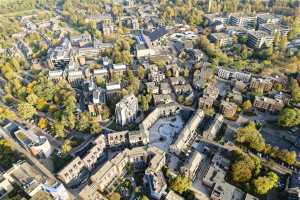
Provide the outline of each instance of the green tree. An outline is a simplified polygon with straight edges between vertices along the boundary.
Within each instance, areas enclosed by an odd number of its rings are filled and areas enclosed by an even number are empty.
[[[0,107],[0,122],[6,119],[10,120],[14,120],[12,121],[16,120],[16,116],[17,117],[15,113],[9,109],[5,107],[1,106]]]
[[[76,129],[80,131],[86,131],[89,127],[90,126],[89,119],[89,113],[87,112],[83,112],[85,113],[81,113],[76,125]]]
[[[296,108],[286,108],[281,111],[278,121],[279,125],[285,127],[291,127],[296,126],[300,124],[300,109]]]
[[[54,121],[52,125],[52,129],[55,135],[61,138],[64,138],[65,136],[65,130],[64,123],[63,123],[60,121]]]
[[[280,40],[279,44],[279,48],[281,51],[285,49],[286,49],[287,45],[288,42],[287,37],[283,36],[285,37],[281,37]]]
[[[254,149],[259,152],[262,152],[265,148],[265,142],[263,137],[260,132],[256,129],[256,126],[254,122],[250,122],[246,127],[240,128],[237,131],[235,137],[236,141],[242,144],[250,145],[248,146],[253,149]]]
[[[245,112],[251,112],[252,108],[252,104],[250,100],[246,100],[248,101],[243,102],[242,107]]]
[[[66,139],[63,144],[62,147],[62,153],[64,154],[68,154],[72,149],[72,144],[71,140],[67,139]]]
[[[141,66],[140,66],[138,71],[138,75],[140,79],[143,79],[145,75],[145,68]]]
[[[13,150],[11,146],[10,142],[4,139],[0,139],[0,163],[1,167],[5,170],[7,170],[15,163],[16,163],[19,158],[18,159],[18,154],[14,151]]]
[[[270,172],[266,175],[268,176],[263,176],[259,177],[253,181],[254,189],[255,187],[255,192],[260,195],[266,194],[268,192],[274,187],[276,187],[278,183],[279,179],[278,175],[273,172]]]
[[[90,131],[92,134],[98,134],[102,132],[102,129],[99,122],[94,122],[91,124]]]
[[[297,103],[299,103],[300,101],[300,88],[297,80],[296,79],[292,79],[291,82],[292,98],[293,101]]]
[[[36,113],[37,115],[37,112],[34,106],[33,107],[30,103],[22,102],[24,103],[19,103],[17,109],[20,115],[23,119],[31,119]]]
[[[188,179],[188,178],[181,175],[177,176],[176,178],[172,178],[170,182],[170,188],[175,191],[179,193],[180,194],[181,194],[186,191],[190,188],[192,184],[191,180]]]

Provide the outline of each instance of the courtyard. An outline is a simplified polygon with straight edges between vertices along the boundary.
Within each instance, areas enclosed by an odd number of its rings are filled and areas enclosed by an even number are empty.
[[[150,129],[150,145],[153,145],[157,147],[166,152],[168,152],[169,148],[172,142],[174,137],[180,132],[184,125],[184,123],[180,115],[164,118],[159,119]]]

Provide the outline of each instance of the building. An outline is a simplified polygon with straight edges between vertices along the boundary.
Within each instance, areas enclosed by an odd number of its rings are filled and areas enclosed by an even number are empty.
[[[172,90],[169,83],[167,82],[163,82],[161,83],[160,84],[160,93],[164,95],[169,94],[171,94]]]
[[[165,78],[165,77],[164,73],[163,73],[159,71],[157,66],[156,65],[152,65],[148,68],[150,68],[149,70],[148,77],[149,81],[155,82],[158,83],[162,82]]]
[[[206,109],[212,108],[213,104],[215,100],[215,99],[209,96],[204,96],[199,98],[199,102],[198,104],[199,108]]]
[[[138,59],[140,58],[149,57],[156,54],[153,48],[152,47],[151,41],[149,37],[143,34],[139,34],[141,35],[136,36],[136,40],[137,42],[135,46],[135,54]]]
[[[1,185],[6,187],[8,193],[12,188],[15,185],[19,186],[25,193],[31,197],[33,196],[43,189],[43,183],[45,180],[43,177],[32,165],[25,161],[20,161],[16,163],[11,167],[11,168],[2,174],[2,178]]]
[[[229,70],[219,67],[217,69],[217,76],[220,78],[228,80],[231,78],[233,72]]]
[[[121,75],[123,75],[127,68],[125,64],[113,64],[112,69],[112,74]]]
[[[92,38],[90,34],[89,33],[85,33],[83,34],[78,35],[74,36],[71,36],[70,39],[72,46],[77,46],[81,47],[86,45],[92,42]]]
[[[159,92],[159,88],[160,87],[156,86],[155,82],[148,82],[146,83],[145,83],[147,90],[148,93],[153,94],[158,94]]]
[[[158,173],[166,162],[165,157],[165,153],[161,150],[156,147],[138,147],[130,149],[126,149],[118,154],[112,159],[108,161],[92,176],[91,175],[91,180],[93,184],[97,185],[97,189],[101,192],[107,191],[111,191],[117,181],[125,175],[127,168],[126,166],[129,164],[133,164],[134,170],[138,170],[142,167],[147,166],[148,163],[145,174],[154,173]]]
[[[198,169],[200,165],[200,164],[205,157],[205,155],[200,153],[196,151],[194,151],[187,162],[185,163],[183,167],[182,166],[180,170],[184,175],[184,176],[189,178],[189,179],[193,181],[194,180]]]
[[[268,92],[272,90],[273,84],[271,80],[270,79],[256,78],[252,78],[250,84],[250,88],[252,89],[259,90],[264,92]]]
[[[189,146],[194,139],[197,134],[196,130],[204,118],[204,112],[202,109],[198,109],[195,113],[189,120],[186,125],[181,131],[174,143],[170,146],[170,150],[178,155]]]
[[[165,27],[162,27],[158,28],[152,32],[148,34],[148,36],[153,46],[159,45],[162,41],[168,32]]]
[[[245,73],[236,71],[236,73],[235,71],[232,75],[232,78],[237,79],[235,80],[246,82],[246,83],[250,81],[251,77],[251,74],[249,73]]]
[[[173,191],[171,189],[167,195],[166,194],[165,200],[183,200],[185,199]]]
[[[67,74],[67,79],[69,83],[70,83],[72,87],[77,87],[82,86],[84,78],[84,76],[83,72],[79,70],[80,71],[68,71]]]
[[[64,74],[63,70],[52,70],[54,71],[49,71],[48,74],[48,79],[51,80],[56,83],[63,79],[64,79]]]
[[[211,41],[215,43],[221,47],[225,46],[232,45],[233,41],[232,37],[224,33],[214,33],[210,34]]]
[[[280,18],[277,17],[272,14],[268,13],[261,13],[263,14],[258,14],[257,17],[257,25],[260,26],[262,24],[273,24],[278,23],[280,22]]]
[[[49,67],[52,68],[61,68],[63,69],[68,66],[69,62],[70,62],[72,46],[71,47],[71,42],[66,38],[65,38],[62,44],[54,49],[50,49],[48,52],[49,57],[48,62]]]
[[[93,104],[104,104],[106,103],[106,99],[105,90],[100,88],[97,88],[93,90],[92,93],[92,100]]]
[[[248,40],[247,42],[248,46],[252,48],[256,48],[269,47],[273,45],[274,38],[275,37],[263,31],[249,31],[248,34]]]
[[[226,101],[223,100],[221,103],[221,113],[226,117],[227,117],[231,118],[235,116],[238,106],[235,103]]]
[[[254,101],[253,106],[258,109],[271,112],[278,112],[282,110],[284,106],[284,102],[283,104],[282,100],[278,100],[263,96],[262,97],[258,96],[255,96],[255,100]]]
[[[22,128],[18,128],[20,129],[16,131],[15,130],[14,135],[22,146],[28,151],[32,153],[35,156],[43,157],[48,158],[51,156],[52,152],[52,148],[50,143],[46,137],[44,136],[39,136],[35,134],[32,130],[26,130]]]
[[[244,14],[240,13],[232,13],[234,14],[230,14],[229,17],[228,22],[230,25],[237,26],[250,27],[254,27],[256,21],[256,17],[254,16],[245,16]]]
[[[287,190],[286,188],[287,196],[288,196],[287,200],[299,200],[300,198],[300,177],[299,173],[294,173],[288,178],[290,178],[289,180],[289,184]]]
[[[106,68],[102,68],[100,69],[95,69],[93,70],[93,74],[95,78],[107,78],[108,76],[108,70]]]
[[[157,172],[153,172],[151,171],[147,173],[146,173],[144,177],[144,181],[146,186],[148,186],[150,193],[150,195],[153,199],[160,200],[165,193],[165,192],[167,188],[167,184],[163,174],[161,171]]]
[[[286,37],[290,31],[291,29],[287,26],[280,24],[262,24],[259,26],[259,30],[263,31],[270,35],[274,35],[278,33],[282,37]]]
[[[83,169],[86,168],[89,170],[92,170],[94,165],[102,155],[106,146],[105,137],[101,134],[99,137],[95,139],[96,140],[91,143],[90,142],[90,147],[86,151],[81,154],[77,156],[67,165],[57,173],[58,178],[66,184],[70,183],[78,177]]]
[[[158,95],[153,95],[153,100],[155,105],[166,104],[173,102],[173,99],[171,95],[169,94],[156,94]]]
[[[208,96],[214,99],[215,100],[216,100],[219,94],[219,88],[213,85],[210,85],[208,86],[204,89],[203,96]]]
[[[92,183],[93,184],[87,185],[79,192],[79,196],[81,200],[109,200],[104,196],[97,190],[97,188],[96,184]]]
[[[121,101],[116,104],[115,112],[116,116],[116,122],[121,125],[124,126],[135,121],[138,110],[138,99],[133,95],[135,94],[131,94],[126,96],[121,100]]]
[[[219,130],[221,129],[224,119],[223,115],[219,114],[216,114],[216,115],[212,121],[209,127],[206,131],[203,132],[203,137],[209,140],[214,140],[216,137]]]

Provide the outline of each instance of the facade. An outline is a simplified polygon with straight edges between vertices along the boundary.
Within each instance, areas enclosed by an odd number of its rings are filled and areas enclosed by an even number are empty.
[[[252,78],[251,82],[250,83],[250,88],[253,89],[260,89],[265,92],[271,91],[271,90],[273,86],[273,84],[271,80],[270,79],[256,78]]]
[[[161,169],[161,168],[165,163],[165,153],[156,147],[137,147],[132,149],[126,149],[121,152],[115,156],[112,160],[106,162],[91,178],[92,183],[97,184],[97,188],[100,192],[109,191],[113,187],[116,180],[123,177],[127,170],[126,166],[131,163],[135,168],[139,168],[140,166],[144,166],[145,163],[149,163],[145,173],[147,174],[152,173],[158,173]]]
[[[223,123],[224,119],[223,115],[219,114],[217,114],[213,120],[210,126],[207,130],[203,132],[203,137],[209,140],[214,140]]]
[[[54,49],[50,49],[50,50],[48,53],[49,57],[48,62],[49,67],[52,68],[60,68],[64,69],[69,64],[71,56],[71,52],[72,48],[71,43],[67,38],[65,38],[62,44]]]
[[[181,167],[181,171],[184,175],[184,176],[189,178],[189,179],[193,181],[194,180],[198,169],[200,165],[200,164],[205,157],[205,155],[200,153],[196,151],[194,151],[190,157],[188,161],[188,162],[185,163],[183,167]]]
[[[52,150],[51,144],[45,136],[40,136],[36,135],[33,131],[29,130],[24,130],[26,129],[19,128],[19,130],[15,131],[14,134],[15,136],[24,148],[30,152],[35,156],[39,156],[48,158],[49,157],[51,156]]]
[[[185,199],[173,191],[171,189],[167,195],[166,194],[165,200],[183,200]]]
[[[19,162],[15,164],[8,170],[4,173],[2,175],[3,180],[7,180],[6,181],[1,183],[1,185],[3,184],[9,190],[11,189],[9,184],[13,185],[17,185],[22,189],[23,189],[25,193],[31,197],[38,193],[38,192],[42,190],[43,186],[43,182],[45,181],[41,174],[27,162],[25,161],[19,161]]]
[[[282,100],[278,100],[270,98],[264,96],[262,97],[256,96],[254,101],[253,106],[258,109],[260,109],[266,111],[274,112],[278,112],[282,110],[284,106],[284,102],[283,104]]]
[[[247,42],[249,47],[256,48],[269,47],[273,45],[274,37],[274,36],[268,34],[268,33],[261,31],[249,31],[248,34],[248,40]]]
[[[69,184],[71,181],[76,179],[80,174],[83,168],[86,168],[91,171],[94,165],[102,155],[106,146],[105,140],[105,136],[101,135],[92,143],[92,147],[86,151],[83,155],[75,157],[71,162],[57,173],[57,175],[61,181],[62,181],[66,184]]]
[[[184,150],[186,149],[191,142],[192,141],[194,140],[197,133],[196,131],[199,125],[202,121],[204,118],[204,112],[202,109],[198,109],[195,113],[189,120],[183,129],[182,129],[175,142],[170,146],[170,150],[178,155]]]
[[[234,116],[236,113],[238,107],[235,103],[226,101],[222,101],[221,104],[221,113],[226,117],[230,117],[228,118],[234,117]]]
[[[124,126],[128,124],[128,123],[132,123],[136,118],[136,117],[138,110],[138,99],[133,95],[135,94],[132,94],[125,96],[121,101],[116,104],[115,112],[116,116],[116,122],[121,125]]]
[[[232,37],[224,33],[213,33],[209,35],[211,36],[210,37],[212,41],[213,42],[217,44],[222,47],[225,46],[231,45],[233,42],[233,41]]]
[[[83,72],[81,71],[68,71],[67,79],[69,83],[70,83],[72,87],[78,87],[82,85],[83,84],[84,76]]]
[[[274,35],[278,32],[281,37],[286,37],[290,31],[290,28],[287,26],[285,26],[281,24],[262,24],[259,26],[259,30],[263,31],[269,34],[270,35]]]
[[[244,14],[240,13],[233,13],[235,14],[230,14],[228,21],[230,25],[237,26],[250,27],[254,27],[254,25],[256,21],[256,17],[254,16],[245,16]]]

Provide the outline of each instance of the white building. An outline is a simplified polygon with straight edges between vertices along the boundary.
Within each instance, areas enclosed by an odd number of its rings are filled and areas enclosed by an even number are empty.
[[[115,112],[116,118],[116,122],[122,125],[123,126],[134,121],[136,117],[136,115],[138,111],[138,99],[133,95],[135,94],[132,94],[125,96],[121,101],[116,104]]]

